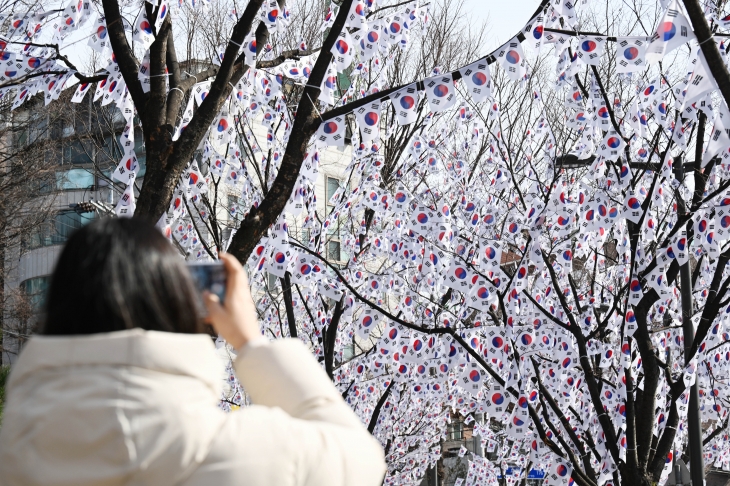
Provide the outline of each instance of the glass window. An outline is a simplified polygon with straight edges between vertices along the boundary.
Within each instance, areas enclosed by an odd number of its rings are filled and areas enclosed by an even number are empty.
[[[343,349],[343,360],[346,361],[350,360],[355,354],[355,347],[354,343],[350,343],[350,344],[345,345]]]
[[[80,214],[73,211],[65,211],[56,214],[54,217],[35,228],[29,236],[25,240],[23,245],[26,250],[62,244],[66,242],[69,236],[77,229],[91,222],[95,217],[96,213],[86,213]]]
[[[327,177],[326,194],[326,202],[329,206],[332,197],[336,192],[339,188],[340,182],[339,180],[335,178]]]
[[[50,282],[51,275],[36,277],[21,282],[20,288],[29,299],[32,309],[37,312],[41,310],[44,306]]]
[[[140,172],[144,166],[146,162],[146,154],[143,133],[135,131],[135,137],[134,150],[140,164]]]
[[[336,261],[341,261],[340,242],[334,240],[330,240],[327,245],[327,250],[328,248],[327,255],[328,259]]]
[[[448,434],[449,440],[463,440],[463,424],[460,420],[449,424],[448,429]]]
[[[271,292],[276,292],[277,290],[277,282],[278,278],[275,274],[267,273],[267,289]]]
[[[71,105],[74,111],[74,130],[78,133],[87,133],[92,125],[89,123],[91,96],[87,96],[81,103]]]
[[[45,160],[48,162],[57,164],[62,166],[63,161],[62,156],[62,152],[59,146],[55,145],[48,148],[45,153]]]
[[[72,211],[58,213],[54,219],[54,228],[57,239],[64,243],[75,230],[80,228],[91,222],[95,217],[95,213],[84,213],[80,214]]]
[[[57,188],[60,190],[66,190],[89,189],[94,186],[94,175],[92,170],[82,169],[71,169],[66,171],[56,173],[57,181]]]
[[[82,141],[77,140],[69,142],[69,141],[64,142],[63,153],[63,164],[91,164],[93,161],[92,157],[93,155],[93,147],[89,145],[85,146]]]
[[[116,167],[116,164],[121,160],[122,154],[120,146],[115,138],[111,136],[106,136],[103,141],[101,147],[96,154],[96,160],[99,165],[103,167],[112,166]]]
[[[136,178],[138,179],[143,177],[146,173],[146,157],[143,156],[142,160],[138,158],[139,169]]]
[[[47,134],[47,118],[45,114],[41,116],[36,117],[32,124],[31,122],[30,131],[30,137],[28,141],[30,143],[34,143],[41,140],[45,138]]]

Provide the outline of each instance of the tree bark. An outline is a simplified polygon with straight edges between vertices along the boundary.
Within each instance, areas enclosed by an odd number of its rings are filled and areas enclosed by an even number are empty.
[[[389,395],[391,390],[395,383],[395,381],[391,381],[383,394],[380,398],[375,407],[369,423],[367,428],[370,433],[373,434],[381,411]]]
[[[332,381],[334,381],[334,352],[339,322],[344,310],[344,296],[337,303],[333,312],[332,318],[325,332],[324,340],[325,364],[325,370]]]
[[[319,118],[315,117],[316,108],[314,104],[319,96],[321,83],[325,76],[333,56],[331,52],[336,40],[344,26],[353,0],[344,0],[327,37],[304,90],[298,106],[290,137],[276,178],[263,201],[258,207],[252,209],[243,221],[240,228],[233,237],[229,251],[242,262],[246,262],[255,246],[282,213],[295,186],[306,153],[309,140],[320,124]]]
[[[296,325],[296,320],[292,303],[291,280],[289,272],[285,272],[285,276],[280,279],[285,305],[289,329],[291,338],[297,338],[298,336]]]
[[[723,61],[716,43],[710,39],[712,38],[712,33],[706,19],[702,8],[698,0],[682,0],[686,9],[693,27],[693,29],[711,72],[726,103],[730,107],[730,75]]]
[[[231,84],[236,84],[247,68],[243,63],[243,57],[237,57],[238,50],[250,31],[263,0],[251,0],[233,29],[220,67],[205,71],[208,76],[215,75],[210,90],[181,136],[177,141],[172,142],[174,127],[168,114],[176,113],[174,108],[182,99],[177,90],[167,92],[164,85],[151,85],[150,91],[141,100],[133,99],[142,120],[147,154],[147,170],[137,204],[136,214],[157,220],[166,212],[178,181],[207,131],[231,91]],[[164,69],[165,60],[174,61],[167,54],[168,41],[166,37],[156,50],[154,43],[150,50],[150,67],[152,75],[161,65]],[[104,0],[106,13],[108,3],[116,4],[116,0]],[[120,64],[126,81],[128,74]],[[158,38],[164,33],[162,28]],[[137,76],[136,67],[133,76]]]

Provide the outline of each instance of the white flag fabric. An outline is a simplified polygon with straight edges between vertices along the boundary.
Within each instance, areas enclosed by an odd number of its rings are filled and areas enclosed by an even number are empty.
[[[706,166],[712,158],[722,152],[727,153],[727,150],[730,145],[730,112],[724,100],[718,108],[714,121],[714,125],[701,163],[702,167]]]
[[[105,54],[109,51],[111,51],[111,44],[109,39],[104,16],[99,16],[94,26],[93,31],[94,33],[89,40],[88,45],[101,54]]]
[[[118,217],[132,217],[136,208],[136,202],[134,194],[134,184],[129,184],[122,195],[117,204],[115,211]]]
[[[646,53],[649,43],[649,38],[645,37],[619,37],[615,43],[616,53],[615,57],[616,61],[617,72],[622,73],[634,72],[643,69],[646,65]]]
[[[572,475],[572,466],[569,462],[564,460],[557,456],[554,456],[554,459],[546,475],[546,484],[551,486],[568,485]]]
[[[513,81],[518,81],[522,79],[526,73],[526,63],[524,53],[520,42],[515,38],[500,48],[495,56],[502,67]]]
[[[602,36],[579,36],[579,42],[577,52],[579,61],[584,64],[597,66],[600,64],[601,58],[606,46],[606,37]]]
[[[468,91],[474,102],[480,102],[484,101],[491,96],[491,77],[488,65],[485,58],[460,69],[461,76],[468,88]]]
[[[369,29],[357,31],[353,34],[353,37],[359,45],[360,51],[360,62],[366,62],[372,59],[377,52],[383,35],[383,28],[379,21],[370,25]]]
[[[333,64],[329,64],[327,74],[322,81],[320,88],[319,100],[329,105],[333,105],[336,103],[337,77],[337,73]]]
[[[346,122],[344,116],[338,116],[321,123],[316,135],[317,140],[324,144],[334,146],[345,146]]]
[[[348,68],[352,64],[354,49],[354,43],[347,29],[343,29],[339,35],[331,51],[332,52],[335,66],[338,72],[342,72]]]
[[[449,73],[446,75],[440,75],[425,79],[424,84],[426,94],[432,112],[440,112],[452,107],[455,105],[457,98],[451,74]]]
[[[544,20],[543,15],[539,15],[532,19],[523,29],[526,40],[535,51],[539,51],[543,38],[544,28],[543,24]]]
[[[132,33],[132,39],[135,41],[140,43],[145,51],[147,50],[154,41],[152,25],[147,18],[146,15],[144,6],[143,5],[136,20]]]
[[[689,107],[696,101],[705,98],[707,94],[714,90],[718,87],[716,82],[710,71],[703,53],[699,50],[695,64],[694,70],[688,82],[684,98],[683,107]]]
[[[650,45],[648,47],[646,57],[649,64],[654,64],[662,60],[664,56],[683,44],[689,41],[695,37],[689,22],[681,11],[677,0],[673,0],[660,22],[654,35],[652,36]]]
[[[71,102],[76,103],[80,103],[83,99],[85,95],[89,90],[91,83],[79,83],[76,91],[71,99]]]
[[[356,109],[354,113],[359,127],[362,141],[372,142],[372,141],[380,139],[379,130],[381,111],[380,112],[381,104],[379,100],[367,104]]]
[[[249,66],[253,66],[257,55],[257,45],[255,36],[255,32],[250,32],[247,36],[242,46],[245,58],[245,64]]]
[[[366,9],[365,5],[362,0],[357,0],[352,3],[347,19],[346,26],[350,28],[366,30],[368,27]]]
[[[416,83],[414,83],[400,90],[393,95],[392,100],[393,106],[396,112],[397,120],[400,125],[409,125],[413,123],[417,120],[417,113],[419,97]]]
[[[158,31],[162,28],[162,24],[169,14],[169,6],[167,0],[160,0],[159,5],[158,14],[155,20],[155,27]]]
[[[139,166],[137,158],[133,151],[130,153],[125,155],[120,162],[112,175],[112,179],[117,180],[126,184],[132,184],[134,181],[139,170]]]
[[[607,134],[599,145],[598,153],[605,158],[614,162],[622,155],[625,145],[625,143],[621,136],[613,130],[609,130]]]

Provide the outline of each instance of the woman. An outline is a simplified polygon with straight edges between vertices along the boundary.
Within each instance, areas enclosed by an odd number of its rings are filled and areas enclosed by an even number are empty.
[[[299,340],[285,339],[270,343],[261,336],[245,272],[233,256],[221,255],[228,275],[225,306],[214,295],[204,295],[210,325],[238,351],[235,365],[236,375],[255,405],[227,414],[217,407],[224,375],[222,362],[197,316],[195,290],[185,264],[174,249],[153,226],[136,219],[105,219],[86,226],[69,239],[51,279],[43,333],[29,339],[11,373],[0,439],[0,485],[339,485],[380,485],[385,472],[382,449],[347,406],[307,348]]]

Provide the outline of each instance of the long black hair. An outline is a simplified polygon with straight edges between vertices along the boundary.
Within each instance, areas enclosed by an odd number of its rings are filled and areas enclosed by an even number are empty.
[[[175,249],[151,223],[139,218],[104,218],[81,228],[71,236],[61,254],[52,277],[46,304],[46,315],[42,333],[49,335],[91,334],[137,328],[170,332],[191,333],[204,332],[204,327],[199,317],[196,290],[183,260]]]

